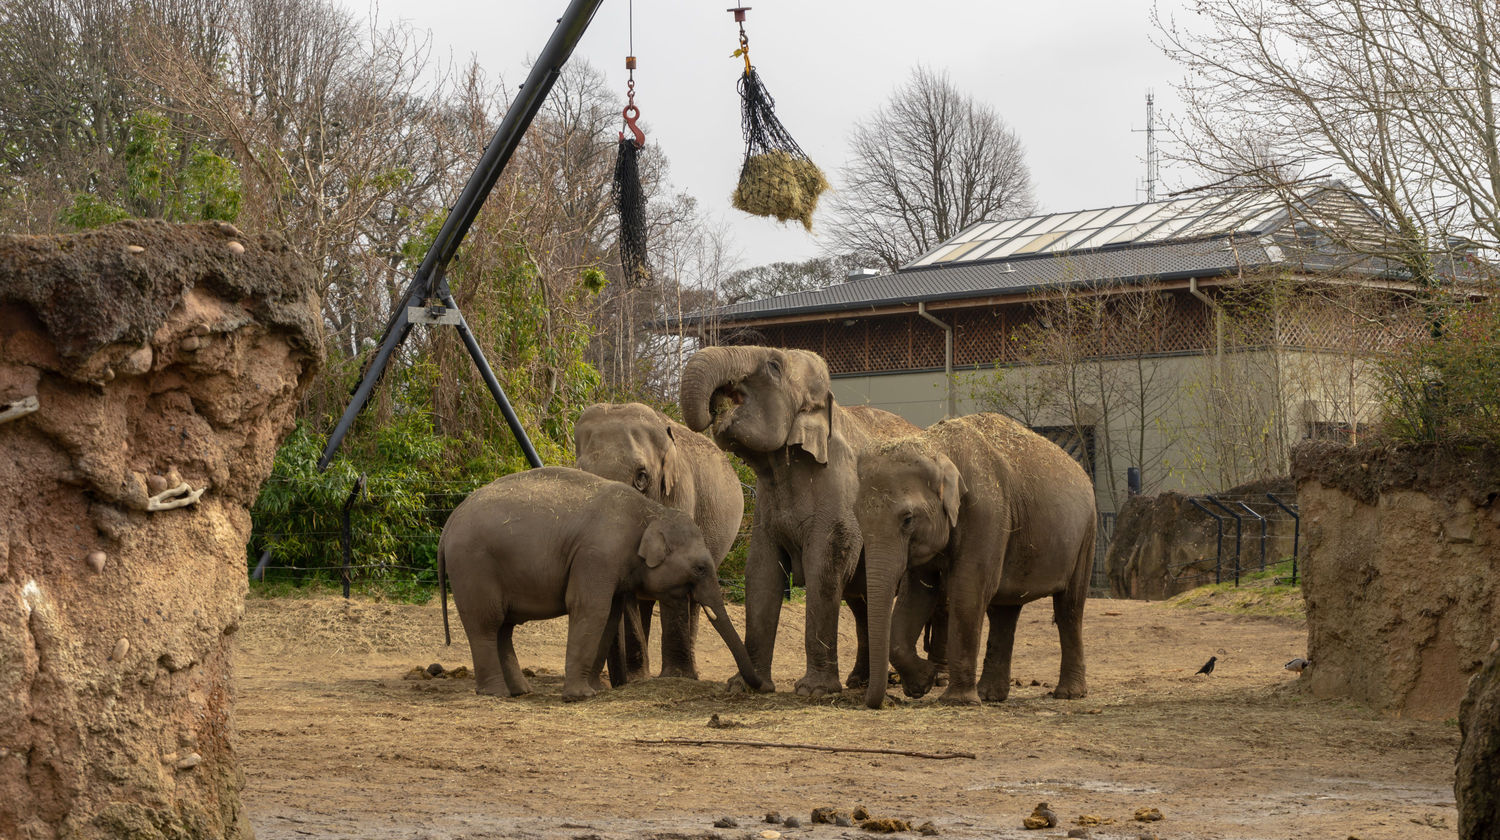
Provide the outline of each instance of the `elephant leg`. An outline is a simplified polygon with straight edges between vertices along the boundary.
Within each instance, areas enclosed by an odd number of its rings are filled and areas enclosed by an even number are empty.
[[[856,661],[844,683],[851,688],[862,688],[868,685],[870,676],[868,633],[868,612],[864,570],[862,562],[854,577],[845,588],[845,600],[853,616],[856,630],[857,646]]]
[[[662,630],[661,634],[662,664],[660,676],[698,679],[695,658],[695,642],[698,629],[698,608],[689,595],[679,598],[664,598],[660,601]]]
[[[460,616],[470,645],[476,683],[476,693],[502,697],[512,696],[502,668],[500,652],[501,634],[505,625],[502,617],[494,614],[477,616],[461,611]]]
[[[802,557],[807,586],[805,647],[806,653],[806,672],[796,683],[796,693],[803,696],[817,697],[840,693],[843,687],[838,670],[838,623],[845,585],[844,570],[853,568],[858,560],[859,545],[849,546],[846,540],[836,540],[828,533],[814,536],[804,547]]]
[[[753,534],[747,557],[745,573],[746,619],[745,645],[756,671],[765,682],[764,692],[775,691],[771,676],[775,641],[787,573],[782,550],[770,542],[766,534],[757,528]],[[737,674],[727,681],[731,691],[743,692],[747,690],[742,678]]]
[[[1008,699],[1011,684],[1011,666],[1015,632],[1021,609],[1021,605],[991,605],[988,610],[990,628],[987,644],[983,671],[978,688],[981,700],[999,702]]]
[[[934,685],[945,686],[948,682],[947,629],[948,615],[946,593],[939,584],[935,600],[935,607],[924,629],[926,641],[924,645],[928,660],[935,668]]]
[[[947,580],[948,620],[949,685],[940,699],[944,703],[966,705],[978,705],[981,701],[977,690],[976,675],[981,628],[987,605],[993,593],[989,592],[982,575],[974,570],[962,567],[951,570]]]
[[[934,686],[937,674],[937,667],[917,655],[916,647],[923,630],[937,604],[937,596],[941,592],[935,581],[937,576],[913,570],[907,573],[893,611],[891,628],[890,655],[891,661],[901,678],[903,692],[910,697],[923,697]]]
[[[617,640],[623,636],[624,615],[634,609],[634,598],[627,593],[613,599],[605,630],[600,639],[597,654],[591,662],[585,676],[590,687],[596,691],[603,690],[604,686],[601,675],[611,650],[617,648]]]
[[[506,622],[501,624],[498,633],[499,662],[505,682],[513,696],[530,694],[532,689],[519,664],[513,642],[513,633],[516,623]]]
[[[654,601],[627,596],[621,615],[621,636],[625,642],[624,660],[625,682],[635,682],[650,678],[649,650],[649,636],[651,616],[655,605]]]
[[[563,696],[563,700],[579,700],[594,695],[602,686],[598,681],[599,668],[607,657],[610,645],[618,634],[616,608],[617,597],[606,604],[570,604]]]
[[[1054,621],[1058,629],[1061,651],[1061,664],[1059,678],[1053,696],[1060,699],[1080,699],[1087,695],[1086,672],[1082,636],[1082,626],[1094,555],[1094,530],[1091,526],[1080,550],[1077,563],[1067,589],[1053,595]]]

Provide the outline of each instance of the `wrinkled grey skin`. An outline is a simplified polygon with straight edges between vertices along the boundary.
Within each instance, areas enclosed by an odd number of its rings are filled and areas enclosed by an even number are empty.
[[[760,347],[710,347],[696,353],[685,366],[681,381],[681,404],[686,425],[696,430],[707,430],[718,446],[742,458],[756,472],[756,511],[746,565],[746,643],[758,673],[767,679],[765,690],[774,690],[769,678],[786,574],[806,586],[806,673],[796,681],[796,693],[815,697],[842,691],[836,654],[840,598],[848,600],[859,633],[860,653],[848,679],[851,685],[864,685],[869,676],[865,629],[864,582],[859,573],[862,541],[852,508],[857,488],[856,453],[869,441],[914,433],[918,429],[895,414],[867,407],[842,408],[833,400],[827,363],[814,352]]]
[[[885,698],[887,648],[908,696],[922,696],[933,686],[934,668],[915,654],[916,640],[942,589],[947,591],[949,684],[942,702],[968,704],[1007,699],[1015,628],[1022,604],[1051,594],[1062,649],[1060,676],[1053,696],[1066,699],[1087,695],[1081,625],[1094,554],[1096,511],[1092,485],[1080,465],[1056,445],[1000,414],[978,414],[941,422],[912,437],[867,447],[858,458],[859,492],[855,510],[864,536],[872,679],[867,690],[866,705],[878,709]],[[987,613],[990,623],[983,674],[976,684],[980,630]],[[899,586],[901,598],[892,612],[892,600]]]
[[[726,454],[705,437],[641,402],[617,405],[597,404],[585,408],[575,425],[576,464],[580,469],[630,485],[650,499],[689,515],[703,532],[705,544],[717,567],[729,551],[743,519],[744,498],[740,481]],[[661,676],[698,679],[694,646],[698,630],[698,612],[691,600],[661,600],[662,648]],[[613,647],[609,659],[611,680],[616,683],[643,678],[650,672],[647,651],[654,600],[642,600],[628,606],[622,621],[622,644]]]
[[[454,510],[445,526],[438,547],[440,589],[444,575],[451,575],[454,599],[473,654],[477,693],[504,696],[530,693],[530,686],[520,669],[511,639],[517,623],[569,615],[563,699],[583,699],[603,688],[599,676],[625,604],[638,597],[692,596],[712,613],[712,622],[730,649],[747,684],[761,683],[725,610],[712,559],[698,529],[687,515],[655,503],[626,485],[571,468],[550,467],[509,474],[477,490]]]

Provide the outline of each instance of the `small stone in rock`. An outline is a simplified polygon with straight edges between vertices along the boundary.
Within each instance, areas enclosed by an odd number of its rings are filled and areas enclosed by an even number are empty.
[[[87,556],[86,561],[91,568],[96,572],[102,572],[106,563],[106,556],[104,552],[100,551],[94,551]]]
[[[176,769],[181,770],[191,769],[201,763],[202,759],[198,753],[193,752],[177,761],[175,765]]]
[[[130,646],[128,639],[122,637],[116,643],[111,653],[110,660],[117,662],[122,661],[129,652]]]
[[[230,240],[227,246],[230,251],[237,255],[242,255],[245,251],[245,247],[241,242]]]
[[[134,254],[139,254],[144,252],[145,248],[142,246],[132,244],[126,246],[125,250],[129,253]]]
[[[736,819],[729,816],[718,818],[713,824],[715,828],[734,828],[738,827],[738,823]]]

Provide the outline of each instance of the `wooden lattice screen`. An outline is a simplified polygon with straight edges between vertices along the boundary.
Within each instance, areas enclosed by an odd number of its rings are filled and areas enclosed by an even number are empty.
[[[944,332],[915,313],[890,316],[848,318],[758,327],[758,334],[766,345],[812,350],[823,356],[834,375],[942,369],[944,362]],[[1336,304],[1323,297],[1308,295],[1295,297],[1279,312],[1232,318],[1225,338],[1230,346],[1261,345],[1277,342],[1284,346],[1347,351],[1386,350],[1421,333],[1420,310],[1386,298],[1374,316],[1351,313],[1347,304]],[[937,312],[935,316],[955,327],[955,366],[962,368],[1025,361],[1033,354],[1036,330],[1046,322],[1038,307],[1027,302],[1001,306]],[[1096,352],[1108,356],[1212,351],[1216,341],[1213,318],[1207,306],[1187,293],[1168,294],[1161,315],[1144,328],[1112,328],[1096,341]]]

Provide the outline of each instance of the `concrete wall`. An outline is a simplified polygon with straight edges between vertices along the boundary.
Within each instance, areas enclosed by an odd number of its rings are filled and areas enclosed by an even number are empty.
[[[1370,363],[1328,353],[1255,350],[1228,353],[1220,363],[1211,355],[1196,354],[1152,357],[1139,361],[1148,380],[1143,447],[1138,445],[1137,360],[1125,359],[1081,364],[1082,374],[1109,382],[1108,423],[1101,405],[1085,405],[1080,413],[1095,429],[1095,479],[1101,512],[1116,512],[1126,499],[1126,467],[1141,466],[1145,492],[1209,493],[1264,476],[1286,474],[1291,447],[1306,437],[1312,420],[1360,429],[1376,412],[1374,369]],[[1003,411],[1032,426],[1068,426],[1073,424],[1059,398],[1065,390],[1057,368],[1014,366],[955,371],[957,414],[998,409],[994,402],[980,398],[1000,384],[1008,396]],[[835,397],[844,405],[866,404],[889,410],[924,428],[947,415],[948,387],[944,372],[940,371],[847,375],[834,378]],[[1222,370],[1224,386],[1217,403],[1210,397],[1216,369]],[[1108,458],[1104,446],[1114,446]]]

